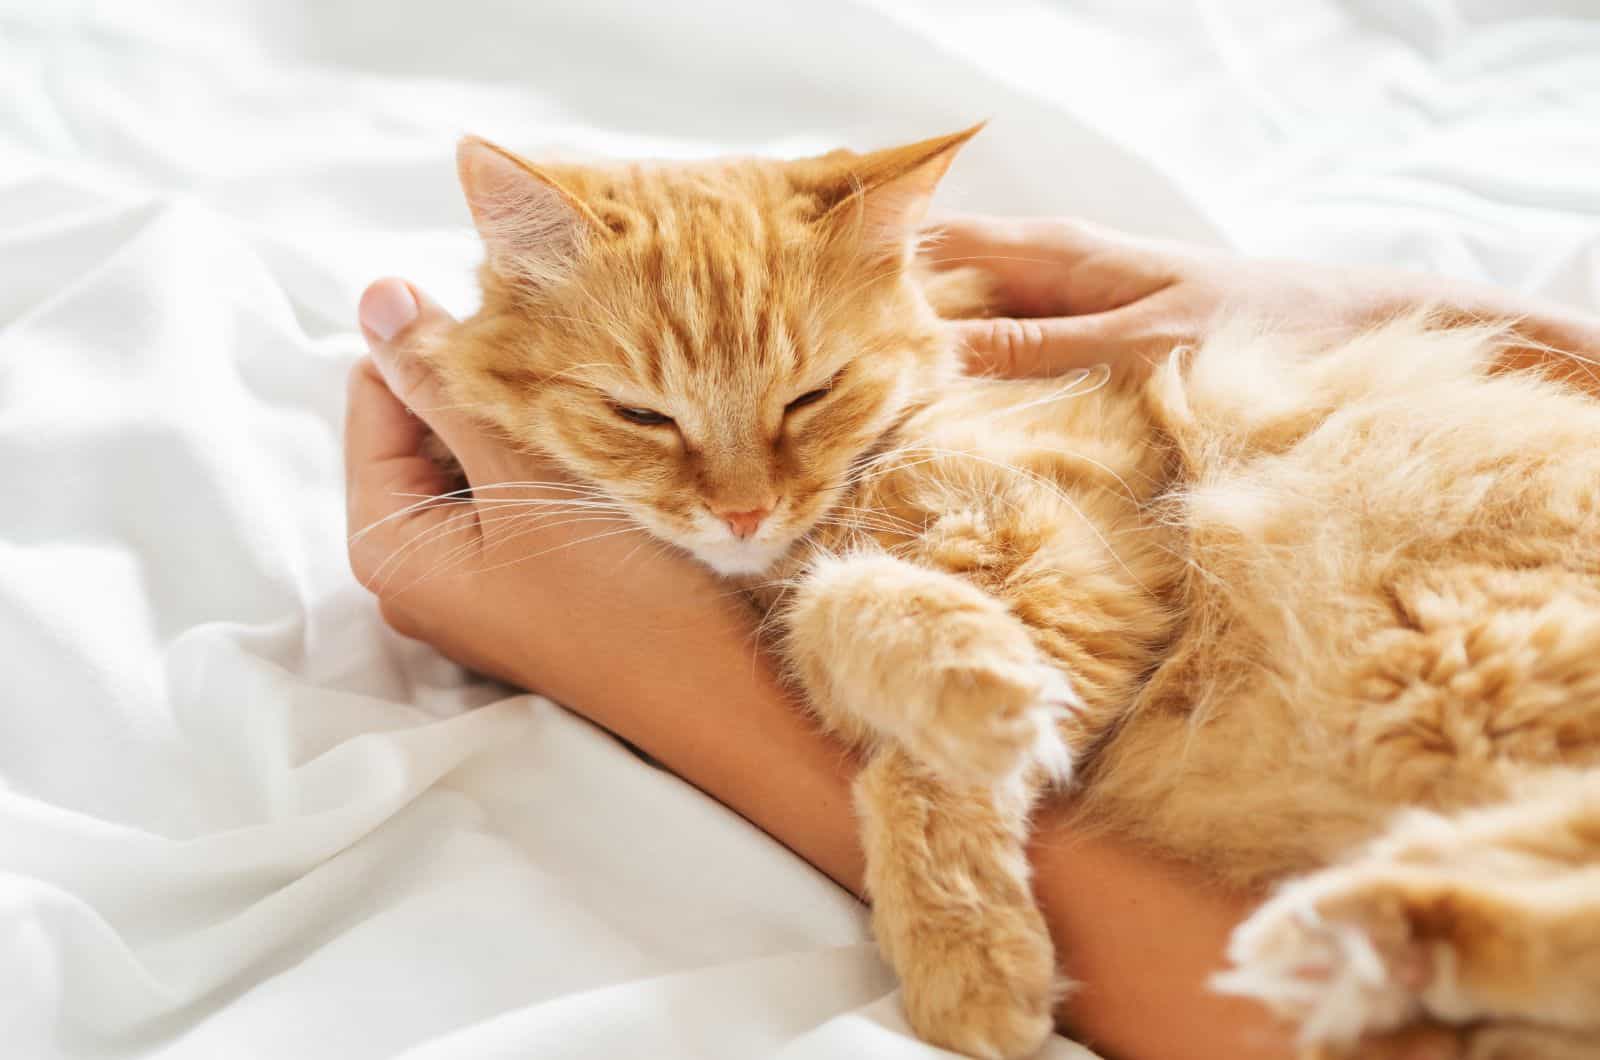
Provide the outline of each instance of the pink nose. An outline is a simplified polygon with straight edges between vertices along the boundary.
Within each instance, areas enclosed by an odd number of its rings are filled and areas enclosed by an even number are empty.
[[[716,513],[728,526],[736,538],[745,539],[754,535],[764,520],[772,511],[772,507],[766,507],[744,511],[720,511]]]

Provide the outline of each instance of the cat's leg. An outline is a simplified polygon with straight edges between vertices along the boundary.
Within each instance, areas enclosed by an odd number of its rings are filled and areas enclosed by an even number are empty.
[[[1300,1022],[1307,1042],[1352,1043],[1361,1036],[1427,1020],[1462,1024],[1505,1021],[1535,1025],[1581,1038],[1600,1036],[1600,771],[1548,775],[1537,792],[1515,802],[1449,817],[1420,811],[1406,815],[1354,860],[1287,885],[1236,932],[1230,954],[1237,967],[1222,978],[1223,989],[1256,997]]]
[[[904,748],[935,774],[957,785],[990,783],[1024,769],[1037,768],[1065,781],[1071,766],[1060,723],[1079,703],[1065,675],[1040,652],[1026,626],[1001,602],[962,578],[879,553],[868,552],[819,560],[798,583],[785,616],[786,652],[823,719],[856,741],[871,744],[881,736]]]
[[[902,981],[905,1009],[914,1029],[927,1040],[977,1057],[1016,1058],[1032,1053],[1050,1032],[1057,980],[1052,942],[1030,889],[1026,844],[1029,810],[1041,787],[1066,778],[1071,765],[1060,721],[1077,701],[1065,677],[1037,648],[1027,627],[1000,602],[963,579],[876,552],[820,560],[799,583],[785,617],[787,655],[826,721],[875,750],[856,785],[876,937]]]
[[[856,783],[856,805],[862,824],[874,929],[879,944],[902,980],[904,1006],[914,1030],[927,1041],[976,1057],[1013,1059],[1033,1054],[1052,1030],[1052,1009],[1059,994],[1052,941],[1031,892],[1025,845],[1036,777],[1018,776],[1005,783],[956,787],[937,777],[898,746],[885,746],[873,756]]]

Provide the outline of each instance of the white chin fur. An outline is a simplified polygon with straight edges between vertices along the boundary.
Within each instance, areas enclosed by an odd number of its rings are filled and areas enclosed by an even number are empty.
[[[693,555],[717,573],[724,576],[753,575],[759,574],[770,568],[787,550],[787,544],[738,544],[699,545],[691,550]]]

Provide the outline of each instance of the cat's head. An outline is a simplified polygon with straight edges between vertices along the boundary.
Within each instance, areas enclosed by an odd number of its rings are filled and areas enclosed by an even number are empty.
[[[486,249],[483,310],[458,333],[439,365],[456,400],[476,407],[515,440],[554,457],[575,476],[601,487],[645,527],[723,573],[757,573],[768,568],[836,504],[854,467],[930,385],[954,373],[954,354],[913,274],[912,248],[927,201],[959,148],[978,129],[865,155],[841,151],[817,158],[602,167],[534,164],[481,140],[466,139],[458,151],[461,180]]]

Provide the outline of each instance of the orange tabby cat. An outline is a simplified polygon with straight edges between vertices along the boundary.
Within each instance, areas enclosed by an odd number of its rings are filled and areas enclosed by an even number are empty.
[[[1014,383],[964,378],[932,303],[970,298],[970,277],[920,275],[911,250],[926,201],[969,131],[896,149],[795,161],[737,160],[675,165],[536,165],[477,139],[461,145],[460,175],[487,248],[483,308],[433,357],[452,392],[505,433],[612,495],[644,526],[744,585],[772,617],[783,659],[825,723],[871,755],[857,786],[876,936],[902,979],[909,1020],[928,1040],[980,1057],[1023,1057],[1042,1043],[1061,987],[1049,938],[1030,892],[1024,844],[1032,803],[1076,774],[1088,816],[1246,884],[1292,879],[1237,934],[1226,988],[1259,997],[1300,1022],[1307,1047],[1342,1048],[1419,1022],[1456,1026],[1471,1057],[1595,1057],[1600,1044],[1600,406],[1533,375],[1490,375],[1496,336],[1400,321],[1332,349],[1235,326],[1172,358],[1145,385],[1096,385],[1093,378]]]

